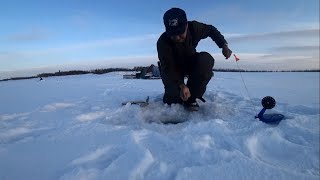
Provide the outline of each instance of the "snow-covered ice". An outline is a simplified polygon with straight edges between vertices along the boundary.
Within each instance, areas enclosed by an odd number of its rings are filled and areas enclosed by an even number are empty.
[[[42,82],[35,79],[0,82],[0,179],[133,179],[178,179],[320,179],[319,156],[319,73],[242,73],[250,95],[246,92],[239,73],[225,73],[217,72],[208,85],[205,97],[206,103],[199,102],[200,112],[186,113],[180,105],[167,106],[161,103],[163,88],[161,80],[122,79],[122,75],[129,72],[115,72],[102,75],[86,75],[45,78]],[[260,100],[265,96],[273,96],[278,102],[273,110],[290,117],[276,126],[263,123],[253,118],[261,108]],[[120,103],[131,100],[143,100],[150,96],[150,105],[144,108],[128,104],[123,107]],[[170,120],[186,121],[178,124],[164,124],[160,122]]]

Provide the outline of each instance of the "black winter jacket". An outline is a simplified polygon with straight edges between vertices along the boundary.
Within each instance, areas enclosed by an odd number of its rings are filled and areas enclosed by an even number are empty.
[[[184,83],[183,80],[183,73],[183,68],[187,65],[188,61],[196,52],[196,48],[200,40],[209,37],[216,43],[219,48],[222,48],[227,42],[224,37],[214,26],[205,24],[195,21],[188,21],[188,27],[187,36],[185,42],[181,43],[175,43],[169,38],[165,32],[158,38],[157,45],[158,57],[160,61],[161,65],[161,74],[163,81],[171,84],[172,82],[178,86]]]

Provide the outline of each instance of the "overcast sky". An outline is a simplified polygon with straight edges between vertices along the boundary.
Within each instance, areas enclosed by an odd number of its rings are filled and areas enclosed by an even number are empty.
[[[112,0],[106,1],[90,0],[43,0],[39,1],[33,0],[2,0],[0,6],[0,79],[14,75],[16,76],[32,72],[55,71],[62,69],[92,69],[102,67],[132,67],[136,65],[148,65],[157,63],[156,41],[163,32],[164,28],[162,18],[165,11],[172,7],[179,7],[185,10],[189,20],[195,20],[215,26],[225,37],[234,53],[240,57],[239,66],[244,69],[263,69],[274,70],[297,69],[319,69],[319,0],[251,0],[239,1],[233,0],[215,1],[211,0],[201,1],[180,1],[174,2],[169,0],[161,1],[152,0],[126,1]],[[216,60],[215,67],[220,68],[236,67],[234,60],[224,60],[220,50],[213,41],[209,38],[200,42],[197,51],[209,51]]]

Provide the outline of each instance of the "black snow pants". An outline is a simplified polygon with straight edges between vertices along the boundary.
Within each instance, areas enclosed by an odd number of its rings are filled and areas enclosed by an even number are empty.
[[[188,63],[181,72],[181,78],[184,82],[184,77],[187,76],[188,78],[187,84],[186,84],[190,91],[191,95],[190,99],[202,98],[202,97],[206,90],[206,87],[213,75],[214,58],[208,53],[206,52],[201,52],[194,55],[193,55]],[[182,99],[180,97],[180,89],[178,84],[171,83],[163,80],[164,87],[165,91],[163,99],[163,102],[168,104],[177,103],[182,103]],[[162,71],[161,74],[163,73]]]

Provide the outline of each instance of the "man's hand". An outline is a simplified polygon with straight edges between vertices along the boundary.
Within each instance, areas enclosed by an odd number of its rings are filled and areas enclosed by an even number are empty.
[[[188,99],[191,95],[191,94],[188,87],[186,85],[182,84],[179,86],[181,90],[180,91],[180,96],[183,101],[187,101]]]
[[[232,55],[232,51],[228,48],[227,44],[225,45],[224,45],[222,49],[222,53],[226,58],[227,59]]]

